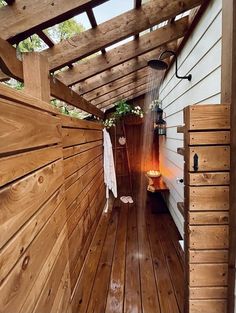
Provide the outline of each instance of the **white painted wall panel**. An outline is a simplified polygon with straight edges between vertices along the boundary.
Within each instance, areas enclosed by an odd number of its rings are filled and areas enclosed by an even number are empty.
[[[176,153],[177,148],[183,146],[183,134],[177,134],[177,126],[183,124],[183,108],[192,104],[208,104],[212,103],[215,104],[220,103],[221,83],[221,56],[222,0],[213,0],[178,57],[179,74],[183,75],[191,73],[194,76],[191,82],[177,79],[174,74],[174,66],[169,72],[160,89],[160,98],[163,102],[163,109],[166,115],[167,127],[167,134],[166,138],[160,138],[160,165],[163,176],[170,189],[169,203],[169,208],[175,222],[182,236],[183,236],[183,219],[177,208],[177,202],[182,202],[184,197],[184,191],[183,184],[176,183],[176,178],[183,177],[183,157]]]

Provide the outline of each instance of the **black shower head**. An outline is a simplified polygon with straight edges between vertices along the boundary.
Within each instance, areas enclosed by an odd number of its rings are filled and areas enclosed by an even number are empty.
[[[186,76],[179,76],[178,73],[177,56],[175,52],[174,51],[166,50],[167,51],[163,51],[158,59],[154,59],[150,60],[147,62],[149,67],[156,70],[161,70],[163,71],[167,69],[168,68],[168,64],[162,60],[164,55],[168,56],[168,57],[173,55],[174,56],[175,64],[175,74],[178,79],[186,79],[190,81],[191,81],[192,77],[192,75],[190,74]]]
[[[165,62],[159,59],[153,59],[148,61],[148,66],[154,69],[159,70],[166,70],[168,68],[168,64]]]

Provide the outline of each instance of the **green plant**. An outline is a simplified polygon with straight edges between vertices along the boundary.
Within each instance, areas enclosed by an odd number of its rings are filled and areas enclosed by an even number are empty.
[[[119,120],[126,115],[131,114],[139,116],[141,118],[143,118],[144,114],[143,111],[140,106],[136,106],[134,107],[126,102],[125,100],[119,100],[115,105],[115,112],[111,115],[112,116],[104,121],[104,125],[106,128],[110,128],[116,125],[117,121]]]
[[[121,100],[116,103],[116,108],[115,115],[118,115],[116,116],[121,117],[131,112],[132,107],[124,100]]]

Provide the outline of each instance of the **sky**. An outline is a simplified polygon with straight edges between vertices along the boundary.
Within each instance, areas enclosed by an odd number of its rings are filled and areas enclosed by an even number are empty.
[[[134,8],[134,0],[110,0],[94,8],[93,9],[94,14],[98,25],[117,16]],[[90,28],[91,28],[91,26],[86,13],[84,13],[75,17],[76,21],[84,26],[86,30]],[[130,37],[110,46],[106,48],[107,51],[112,49],[133,39]]]
[[[127,11],[132,9],[134,5],[134,0],[110,0],[94,8],[93,11],[96,18],[97,23],[99,24],[104,22]],[[89,21],[85,12],[76,17],[76,21],[80,23],[87,29],[91,28]]]

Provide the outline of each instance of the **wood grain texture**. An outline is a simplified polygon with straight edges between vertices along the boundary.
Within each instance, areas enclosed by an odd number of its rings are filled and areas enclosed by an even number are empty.
[[[229,221],[229,213],[227,212],[222,212],[218,211],[220,212],[190,212],[189,215],[188,221],[190,225],[219,225],[223,224],[224,225],[228,225]]]
[[[190,145],[196,146],[197,145],[225,145],[230,144],[230,131],[219,131],[217,132],[210,131],[206,132],[188,132],[187,137],[188,135],[187,142]]]
[[[66,85],[72,85],[80,81],[84,80],[100,73],[129,60],[137,57],[141,55],[168,43],[177,39],[183,37],[187,30],[188,24],[188,18],[183,18],[170,25],[165,26],[158,29],[152,32],[146,34],[142,36],[138,39],[124,44],[109,51],[104,55],[102,54],[94,57],[79,64],[74,66],[73,68],[57,74],[57,78],[61,81]]]
[[[101,87],[95,89],[83,95],[88,101],[90,101],[96,99],[96,98],[107,94],[134,81],[137,81],[144,77],[148,75],[149,70],[147,66],[144,68],[139,70],[135,72],[125,76]],[[81,84],[77,84],[79,85],[74,85],[74,88],[78,88],[75,90],[80,93],[81,88]]]
[[[126,248],[127,224],[127,211],[124,205],[121,205],[120,212],[119,222],[117,231],[117,235],[113,261],[112,266],[110,283],[107,300],[105,312],[108,313],[112,312],[117,313],[123,313],[123,307],[125,287],[125,270]]]
[[[78,35],[71,38],[69,42],[63,41],[57,45],[51,50],[47,49],[44,53],[49,57],[50,69],[56,69],[62,67],[68,63],[81,59],[119,41],[149,28],[155,25],[192,8],[200,4],[202,2],[198,0],[185,0],[181,2],[175,1],[169,2],[162,0],[161,4],[154,1],[150,1],[142,6],[140,10],[134,9],[120,15],[108,21],[101,24],[97,27],[86,31]],[[73,41],[73,45],[69,44]],[[92,41],[94,45],[90,45]]]
[[[194,106],[188,106],[184,111],[185,125],[188,125],[188,130],[219,130],[230,129],[230,109],[229,105],[223,105],[225,104],[218,105],[214,105]]]
[[[24,53],[23,58],[23,64],[24,86],[24,91],[28,94],[30,94],[36,98],[38,98],[45,102],[50,103],[50,89],[49,68],[48,59],[44,56],[39,53],[33,52],[27,52],[29,53]]]
[[[13,102],[6,100],[0,100],[1,105],[0,128],[0,137],[1,141],[0,146],[0,154],[9,152],[18,151],[31,148],[49,145],[57,143],[61,141],[61,135],[60,122],[58,118],[49,115],[49,114],[31,109],[17,104]]]
[[[207,263],[227,263],[228,257],[228,250],[190,250],[189,253],[189,262],[192,263],[198,263],[202,264]]]
[[[97,130],[87,130],[81,129],[63,128],[62,130],[62,134],[63,142],[62,140],[63,146],[63,147],[67,147],[76,145],[90,142],[103,139],[102,138],[102,134],[101,131]]]
[[[35,33],[37,29],[44,29],[68,19],[82,12],[87,8],[92,6],[92,7],[102,3],[107,0],[100,1],[82,0],[77,1],[75,0],[68,3],[66,3],[63,1],[56,2],[56,3],[48,1],[42,3],[38,3],[32,7],[30,1],[19,2],[19,3],[15,1],[11,6],[7,6],[3,8],[0,12],[0,18],[3,23],[0,27],[2,36],[1,36],[4,40],[11,38],[12,41],[15,42],[19,41],[19,38],[24,39]]]
[[[162,52],[166,50],[167,46],[166,45],[162,47],[155,49],[136,58],[125,62],[122,64],[114,67],[109,70],[105,71],[90,78],[80,82],[76,85],[76,90],[78,90],[79,94],[83,95],[93,90],[114,82],[125,77],[142,69],[147,68],[147,60],[154,58]],[[168,48],[172,49],[174,48],[172,44],[168,44]]]
[[[197,154],[198,156],[198,171],[200,172],[209,171],[228,171],[230,168],[230,147],[228,146],[204,146],[198,147],[194,146],[196,147],[189,147],[187,162],[188,170],[190,171],[194,171],[194,155]]]
[[[4,281],[0,288],[1,292],[1,308],[2,312],[19,312],[20,309],[25,300],[27,295],[31,289],[46,259],[54,245],[65,223],[65,207],[63,201],[62,203],[55,212],[52,218],[49,219],[42,230],[37,238],[32,244],[29,249],[24,252],[11,273]],[[36,253],[39,251],[43,251],[43,253]],[[45,241],[47,241],[47,245],[45,245]],[[15,284],[17,280],[18,284]]]
[[[189,290],[190,296],[190,300],[216,299],[226,299],[227,297],[227,287],[191,287]]]
[[[50,76],[50,92],[52,96],[65,102],[70,104],[98,117],[103,118],[103,112],[90,104],[89,102],[84,99],[78,94],[71,89],[64,85],[64,84],[54,77]],[[21,61],[16,58],[16,49],[7,42],[0,38],[0,47],[1,51],[0,58],[0,64],[3,72],[11,77],[23,82],[24,78],[23,73],[23,66]],[[53,111],[57,114],[57,110],[50,105],[47,104],[46,106],[50,112]],[[35,100],[38,106],[45,107],[39,99]],[[22,93],[22,98],[27,99],[26,93]]]
[[[63,183],[62,179],[63,171],[63,164],[61,160],[59,160],[39,170],[35,173],[31,174],[20,180],[4,188],[0,192],[1,200],[1,205],[0,222],[2,231],[0,235],[0,242],[1,248],[11,237],[41,206],[57,189]]]
[[[229,208],[229,187],[225,186],[205,186],[201,187],[186,187],[187,196],[189,209],[191,211],[217,211],[228,210]]]
[[[188,173],[187,177],[187,181],[186,183],[191,186],[203,186],[212,185],[210,186],[217,185],[229,185],[230,177],[230,176],[229,172],[213,172],[215,173],[209,172],[205,172],[203,173]]]
[[[226,263],[224,264],[190,264],[190,268],[189,281],[190,287],[213,286],[213,287],[220,286],[226,286],[227,284],[228,267]]]
[[[228,247],[228,230],[229,232],[228,226],[210,226],[206,225],[208,226],[190,226],[189,229],[190,234],[189,235],[189,248],[192,249],[227,249]]]
[[[29,152],[21,153],[6,157],[1,158],[0,162],[1,166],[0,171],[0,186],[2,186],[29,173],[54,161],[61,158],[62,154],[61,147],[58,145],[50,147],[41,149],[34,150]]]
[[[204,312],[207,310],[208,313],[226,313],[227,302],[228,301],[220,299],[222,300],[200,300],[202,301],[196,300],[191,300],[190,303],[189,313],[197,313]]]
[[[59,188],[52,196],[40,209],[32,218],[32,219],[27,222],[10,242],[1,250],[0,257],[0,281],[3,281],[7,275],[21,256],[22,254],[28,247],[43,227],[46,222],[54,211],[58,206],[60,202],[64,200],[64,191],[63,187]]]

